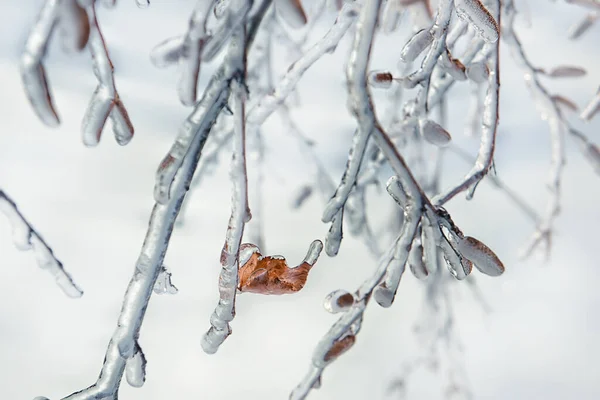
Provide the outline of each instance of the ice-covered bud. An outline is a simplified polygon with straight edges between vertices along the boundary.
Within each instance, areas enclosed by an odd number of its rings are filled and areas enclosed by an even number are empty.
[[[484,62],[475,62],[466,67],[466,76],[474,82],[478,83],[482,83],[486,82],[489,76],[489,70],[487,64]]]
[[[431,120],[427,119],[421,119],[419,122],[420,131],[425,140],[434,145],[442,147],[447,145],[451,140],[451,136],[442,126]]]
[[[494,43],[499,39],[499,28],[497,22],[487,9],[483,5],[479,0],[454,0],[455,9],[459,18],[466,20],[475,30],[479,36],[487,42]]]
[[[383,14],[381,20],[380,18],[382,29],[385,34],[390,34],[397,30],[400,22],[401,12],[400,6],[397,2],[393,1],[388,1],[383,9]]]
[[[349,334],[335,341],[331,347],[325,355],[323,359],[326,363],[334,360],[347,351],[352,347],[355,342],[356,338],[354,334]]]
[[[353,305],[355,300],[353,294],[350,293],[344,290],[340,289],[332,292],[324,299],[323,305],[326,311],[330,313],[337,313],[345,311]]]
[[[367,81],[369,85],[375,88],[387,89],[390,88],[394,79],[393,75],[389,72],[377,71],[371,71],[367,77]]]
[[[586,32],[588,31],[591,26],[593,26],[597,19],[600,19],[600,13],[595,13],[590,13],[583,19],[574,25],[569,29],[568,35],[569,39],[573,40],[578,38]]]
[[[430,29],[422,29],[413,35],[401,50],[400,57],[401,60],[406,63],[414,61],[422,52],[430,46],[433,41],[433,37],[429,30]]]
[[[576,104],[571,100],[563,96],[559,95],[554,95],[553,97],[552,95],[552,100],[560,107],[564,109],[566,109],[573,112],[577,112],[578,108]]]
[[[565,78],[576,77],[581,77],[586,75],[587,71],[581,67],[573,66],[559,66],[552,69],[546,73],[549,77],[560,78],[567,77]]]
[[[278,15],[288,24],[293,28],[300,28],[304,26],[307,22],[307,18],[303,8],[300,0],[275,0],[274,3],[275,9]]]
[[[471,261],[480,272],[490,276],[498,276],[502,274],[505,269],[502,263],[495,253],[484,244],[478,240],[471,237],[467,236],[458,242],[458,250],[462,256]]]
[[[148,8],[150,5],[150,0],[136,0],[136,4],[138,7],[139,8]]]

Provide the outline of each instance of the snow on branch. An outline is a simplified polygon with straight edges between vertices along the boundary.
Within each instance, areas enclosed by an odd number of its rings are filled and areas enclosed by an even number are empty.
[[[27,39],[21,60],[21,76],[26,94],[35,112],[42,122],[49,126],[59,126],[60,120],[53,99],[43,63],[54,29],[58,27],[63,47],[69,51],[81,51],[88,45],[92,57],[93,71],[100,83],[93,94],[82,122],[81,130],[83,143],[88,146],[94,146],[98,144],[107,119],[110,117],[117,144],[126,145],[133,138],[134,129],[127,112],[116,90],[114,80],[114,69],[96,18],[96,0],[46,0],[36,22]]]
[[[25,218],[21,213],[13,200],[2,190],[0,190],[0,210],[8,219],[12,228],[13,241],[16,247],[20,250],[32,250],[34,254],[39,267],[48,271],[54,278],[57,284],[67,296],[74,298],[82,297],[83,292],[74,282],[71,277],[65,270],[61,262],[57,259],[52,250],[47,244],[41,236]]]

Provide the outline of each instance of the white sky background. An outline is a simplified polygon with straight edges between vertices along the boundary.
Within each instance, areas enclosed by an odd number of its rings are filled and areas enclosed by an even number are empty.
[[[143,240],[151,207],[154,173],[188,111],[178,103],[175,90],[176,69],[159,70],[150,65],[148,53],[156,43],[184,31],[193,1],[154,1],[149,9],[139,10],[132,0],[120,0],[116,9],[99,11],[99,18],[116,70],[116,84],[136,128],[136,136],[126,148],[117,146],[108,128],[98,148],[84,148],[79,135],[80,122],[95,84],[87,52],[68,56],[53,45],[46,65],[62,125],[54,130],[42,126],[26,101],[17,68],[20,51],[42,1],[19,2],[0,1],[0,89],[0,187],[12,196],[85,291],[82,299],[68,299],[36,265],[32,254],[14,249],[8,224],[0,217],[0,245],[3,285],[0,296],[0,393],[2,399],[30,399],[41,394],[56,400],[95,382],[120,309],[121,300]],[[517,252],[534,227],[498,190],[483,182],[471,203],[458,196],[447,207],[465,233],[480,238],[499,254],[508,270],[501,278],[476,277],[493,313],[486,316],[465,287],[457,284],[456,323],[465,347],[464,360],[475,399],[600,399],[599,343],[600,272],[597,259],[600,181],[569,139],[568,158],[563,184],[563,211],[557,222],[551,261],[518,261]],[[230,185],[227,176],[229,156],[222,157],[222,168],[193,195],[188,224],[174,232],[166,261],[179,292],[176,296],[153,296],[139,338],[148,361],[146,385],[139,390],[122,383],[121,399],[284,399],[305,372],[315,343],[336,319],[321,308],[323,296],[337,288],[352,290],[376,268],[363,245],[346,235],[338,258],[323,256],[311,273],[305,290],[293,296],[271,297],[240,295],[232,334],[216,355],[208,356],[200,348],[201,335],[209,328],[209,317],[217,301],[218,260],[229,214]],[[322,389],[312,392],[310,399],[384,399],[388,382],[398,374],[404,361],[419,353],[411,327],[421,307],[422,285],[410,274],[404,275],[394,307],[384,310],[372,304],[355,346],[325,371]],[[496,160],[499,175],[542,211],[546,201],[545,180],[550,157],[547,127],[538,115],[521,78],[503,47],[501,119]],[[278,154],[269,157],[265,215],[269,253],[285,255],[291,265],[301,261],[311,240],[323,237],[328,227],[320,222],[322,204],[316,197],[299,211],[289,211],[290,192],[313,173],[274,117],[267,124],[268,147]],[[600,84],[599,26],[576,43],[566,40],[566,28],[584,14],[574,6],[532,0],[528,4],[534,28],[518,30],[534,64],[544,67],[577,63],[590,72],[584,79],[560,81],[549,86],[584,106]],[[343,61],[347,52],[347,40],[333,56],[325,56],[301,82],[302,109],[293,113],[302,129],[319,143],[318,151],[337,182],[346,160],[353,124],[345,108]],[[423,371],[410,379],[409,399],[441,398],[439,376]],[[378,43],[372,68],[393,70],[401,43],[384,38]],[[445,174],[447,185],[462,176],[470,166],[450,158]],[[460,119],[449,127],[455,139],[475,154],[477,143],[462,136]],[[456,87],[450,113],[464,114],[466,87]],[[600,140],[600,117],[582,128],[597,144]],[[372,209],[385,211],[392,203],[384,197]],[[204,85],[213,66],[202,71]]]

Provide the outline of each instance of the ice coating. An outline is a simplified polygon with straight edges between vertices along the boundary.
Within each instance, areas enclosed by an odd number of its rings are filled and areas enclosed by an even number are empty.
[[[163,264],[156,281],[153,289],[154,293],[159,294],[177,294],[178,290],[176,286],[173,285],[171,279],[172,275]]]
[[[480,37],[489,43],[495,43],[499,38],[499,30],[497,22],[490,13],[479,0],[454,0],[455,9],[458,16],[470,23]]]

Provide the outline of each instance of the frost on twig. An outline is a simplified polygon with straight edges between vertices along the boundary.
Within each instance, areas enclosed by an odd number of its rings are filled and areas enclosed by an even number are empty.
[[[95,6],[96,0],[46,0],[35,24],[28,37],[21,59],[21,76],[27,96],[34,110],[43,123],[49,126],[58,126],[60,122],[54,103],[43,63],[49,42],[56,27],[58,28],[63,46],[68,51],[80,51],[88,45],[92,56],[93,70],[98,80],[99,84],[94,93],[82,122],[82,139],[85,145],[94,146],[98,144],[105,122],[110,116],[117,144],[126,145],[133,138],[134,129],[126,110],[115,88],[113,67],[96,18]]]
[[[83,292],[74,282],[71,277],[65,270],[61,262],[55,257],[53,252],[40,235],[24,217],[18,209],[14,202],[4,191],[0,190],[0,210],[8,219],[12,228],[13,241],[16,247],[20,250],[33,250],[37,262],[40,268],[47,270],[55,279],[57,284],[67,296],[74,298],[81,297]]]

